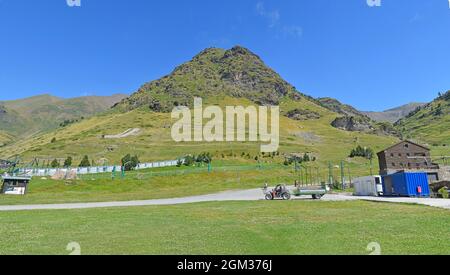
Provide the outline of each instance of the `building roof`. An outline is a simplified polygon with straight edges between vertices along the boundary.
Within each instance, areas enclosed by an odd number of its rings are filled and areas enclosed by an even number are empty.
[[[26,181],[30,181],[31,179],[31,177],[23,176],[14,176],[4,175],[0,177],[4,180],[15,180]]]
[[[402,141],[383,150],[377,153],[378,154],[380,154],[393,148],[405,142],[415,145],[424,149],[428,151],[429,151],[431,150],[427,147],[411,141],[409,140],[406,140]]]

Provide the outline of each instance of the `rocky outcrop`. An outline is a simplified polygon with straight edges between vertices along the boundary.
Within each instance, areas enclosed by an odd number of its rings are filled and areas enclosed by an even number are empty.
[[[338,117],[330,124],[334,127],[342,130],[351,131],[367,132],[368,131],[374,130],[373,126],[370,123],[370,121],[365,120],[355,117],[346,116],[344,117]]]
[[[288,112],[287,112],[286,116],[289,118],[300,121],[311,120],[320,119],[321,117],[322,116],[318,113],[313,111],[307,110],[295,109]]]

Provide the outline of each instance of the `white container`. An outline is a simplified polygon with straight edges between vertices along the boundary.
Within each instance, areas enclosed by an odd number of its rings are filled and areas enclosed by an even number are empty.
[[[383,194],[382,180],[381,176],[369,176],[367,177],[363,177],[355,179],[352,182],[354,186],[354,195],[357,196],[379,196]]]

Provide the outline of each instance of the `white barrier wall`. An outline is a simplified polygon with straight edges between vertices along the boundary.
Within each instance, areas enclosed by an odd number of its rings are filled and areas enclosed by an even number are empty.
[[[114,170],[118,172],[122,170],[122,166],[101,166],[97,167],[77,168],[49,168],[45,169],[31,168],[23,168],[19,169],[19,174],[25,174],[31,176],[45,177],[46,176],[53,176],[57,173],[61,172],[63,173],[74,172],[78,174],[84,175],[91,174],[108,173],[112,173]],[[136,170],[148,169],[152,168],[175,167],[178,163],[178,159],[173,161],[168,161],[149,163],[142,163],[137,166]]]

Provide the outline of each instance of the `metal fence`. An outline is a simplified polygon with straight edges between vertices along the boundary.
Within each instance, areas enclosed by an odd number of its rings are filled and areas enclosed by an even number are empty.
[[[50,176],[50,177],[60,173],[68,174],[69,173],[75,173],[78,175],[101,174],[102,173],[111,173],[114,171],[121,171],[123,166],[98,166],[96,167],[91,167],[69,168],[22,168],[18,169],[17,173],[25,175],[43,177]],[[137,166],[136,169],[137,170],[156,168],[173,167],[178,164],[179,160],[173,160],[171,161],[167,161],[148,163],[142,163]]]

